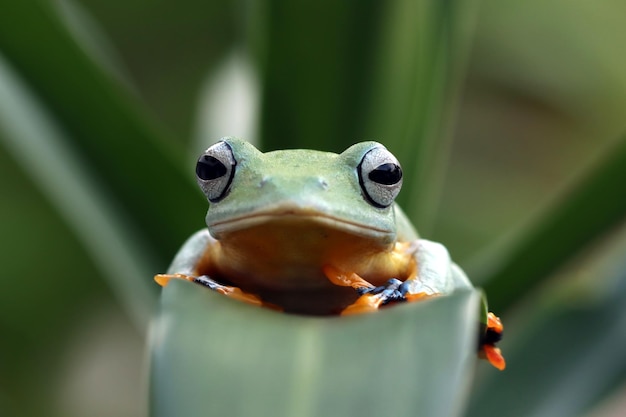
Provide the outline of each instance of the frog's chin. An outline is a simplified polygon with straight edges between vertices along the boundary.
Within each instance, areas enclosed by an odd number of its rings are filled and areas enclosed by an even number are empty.
[[[212,222],[208,225],[211,234],[218,240],[230,234],[265,226],[271,226],[285,232],[301,230],[308,225],[322,229],[331,230],[357,236],[368,240],[377,241],[382,244],[387,244],[395,240],[395,231],[386,229],[368,224],[360,223],[351,219],[338,217],[309,208],[291,207],[285,207],[280,209],[260,210]]]

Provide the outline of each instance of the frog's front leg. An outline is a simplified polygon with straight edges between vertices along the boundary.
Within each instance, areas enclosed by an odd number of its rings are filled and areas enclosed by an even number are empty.
[[[251,304],[259,306],[264,304],[258,296],[242,291],[240,288],[221,284],[206,275],[195,276],[176,273],[174,274],[157,274],[154,278],[157,283],[163,287],[167,285],[171,279],[182,279],[202,285],[228,297]]]
[[[392,276],[385,285],[376,287],[354,273],[346,273],[329,266],[325,267],[323,271],[330,281],[337,285],[354,287],[361,296],[352,304],[343,310],[342,314],[350,314],[370,312],[378,310],[381,306],[391,302],[402,301],[413,301],[452,292],[455,288],[472,286],[462,270],[453,264],[445,247],[437,243],[421,239],[409,242],[397,243],[390,255],[390,259],[404,259],[406,263],[406,278],[403,282]]]
[[[347,314],[362,313],[376,311],[379,307],[385,303],[384,296],[381,292],[371,294],[377,288],[354,272],[346,273],[330,265],[323,266],[323,271],[327,278],[334,284],[340,286],[348,286],[354,288],[361,296],[352,304],[343,310],[341,314]]]
[[[255,305],[265,305],[258,296],[242,291],[240,288],[221,284],[209,276],[198,272],[207,269],[207,264],[211,264],[211,255],[214,251],[215,245],[219,245],[218,241],[211,237],[207,230],[205,229],[198,232],[188,239],[177,254],[166,274],[157,274],[154,278],[157,283],[164,287],[173,279],[180,279],[196,283],[204,286],[231,298],[246,302]]]
[[[413,267],[405,282],[407,294],[407,300],[411,301],[428,296],[449,294],[455,290],[464,288],[471,289],[472,285],[463,271],[452,261],[448,251],[444,246],[438,243],[423,239],[413,241],[397,245],[396,251],[403,251],[411,256]]]

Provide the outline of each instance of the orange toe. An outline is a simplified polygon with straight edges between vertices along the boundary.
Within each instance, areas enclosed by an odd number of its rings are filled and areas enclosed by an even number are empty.
[[[419,293],[407,293],[405,296],[406,300],[410,302],[421,300],[430,296],[426,293],[425,292],[421,292]]]
[[[490,364],[499,370],[504,370],[506,366],[505,360],[501,353],[500,349],[494,346],[490,345],[484,345],[482,348],[486,358]]]
[[[487,318],[488,319],[487,324],[487,328],[495,331],[498,333],[502,333],[503,331],[503,325],[499,317],[495,316],[495,314],[491,312],[489,312]]]
[[[260,298],[252,294],[247,293],[236,287],[221,287],[216,289],[217,292],[236,300],[245,302],[249,304],[260,306],[263,304]]]
[[[378,311],[379,308],[382,302],[381,298],[375,295],[366,294],[359,297],[354,303],[347,307],[342,311],[341,315],[346,315],[368,313]]]
[[[154,280],[160,285],[164,287],[169,283],[171,279],[183,279],[189,281],[194,281],[194,277],[192,276],[176,273],[178,274],[158,274],[154,276]]]
[[[355,273],[346,273],[341,271],[330,265],[325,265],[322,269],[327,278],[334,284],[340,286],[348,286],[356,289],[359,288],[370,288],[374,286],[365,280]]]

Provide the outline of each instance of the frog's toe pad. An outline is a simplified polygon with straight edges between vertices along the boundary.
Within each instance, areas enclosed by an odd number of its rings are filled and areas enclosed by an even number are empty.
[[[405,296],[405,300],[410,302],[422,300],[429,297],[433,297],[437,295],[435,294],[429,294],[425,292],[422,292],[418,293],[407,293]]]
[[[154,276],[154,280],[161,286],[164,287],[173,279],[181,279],[189,281],[195,281],[195,277],[183,274],[179,274],[177,273],[175,274],[158,274]]]
[[[481,354],[490,364],[496,368],[501,371],[506,368],[506,362],[502,354],[500,349],[492,345],[484,345],[482,347]]]
[[[378,311],[381,304],[381,300],[379,296],[370,294],[364,294],[359,297],[355,302],[344,309],[341,313],[341,315],[347,315],[367,313]]]

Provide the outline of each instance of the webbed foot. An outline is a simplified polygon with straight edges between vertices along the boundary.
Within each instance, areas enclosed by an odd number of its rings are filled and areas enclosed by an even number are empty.
[[[494,346],[502,339],[503,327],[501,320],[490,311],[487,316],[487,323],[484,332],[481,336],[479,343],[479,356],[487,360],[491,365],[500,370],[504,370],[507,365],[499,347]]]
[[[357,288],[357,293],[361,295],[354,303],[344,309],[341,314],[343,315],[364,313],[376,311],[382,306],[392,302],[402,302],[407,300],[407,286],[400,280],[392,278],[385,285],[376,287],[361,287]]]
[[[377,311],[382,306],[393,302],[414,301],[427,297],[437,295],[428,288],[419,284],[413,279],[408,279],[403,282],[395,278],[389,279],[385,285],[376,287],[355,273],[345,273],[331,266],[328,265],[323,268],[324,273],[330,281],[336,285],[343,286],[349,286],[355,289],[360,296],[355,302],[344,309],[341,313],[342,315],[364,313]]]

